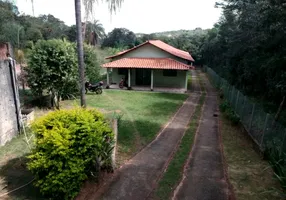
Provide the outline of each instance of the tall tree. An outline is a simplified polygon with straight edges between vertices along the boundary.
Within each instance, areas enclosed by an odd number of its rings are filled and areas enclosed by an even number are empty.
[[[89,20],[86,24],[86,29],[85,40],[86,40],[88,44],[95,46],[95,45],[99,44],[99,40],[101,40],[106,36],[105,34],[105,30],[103,26],[99,21],[100,20],[94,20],[93,22],[89,22]]]
[[[82,107],[86,107],[85,86],[85,70],[84,63],[83,42],[82,30],[81,9],[81,0],[75,0],[75,12],[77,31],[77,44],[78,62],[78,66],[80,81],[80,87],[81,105]],[[98,1],[96,0],[83,0],[84,8],[85,6],[86,15],[93,14],[94,8],[94,4]],[[124,0],[106,0],[110,13],[115,12],[117,8],[121,6],[121,2]]]
[[[207,64],[211,67],[218,73],[246,94],[261,100],[260,102],[267,102],[267,107],[277,109],[280,102],[281,108],[285,103],[286,89],[286,71],[285,67],[286,63],[286,36],[286,6],[285,1],[277,0],[225,0],[221,3],[216,5],[223,9],[223,15],[218,23],[212,31],[210,31],[204,46],[204,58],[207,58]],[[282,108],[277,111],[277,117]]]
[[[33,17],[35,15],[34,12],[34,0],[31,0],[32,8]]]
[[[112,30],[104,40],[102,46],[105,47],[124,48],[131,48],[135,46],[136,39],[136,35],[131,31],[125,28],[116,28]]]
[[[77,35],[77,46],[78,62],[78,66],[80,85],[80,98],[81,105],[82,107],[86,107],[85,87],[85,76],[84,57],[83,43],[82,30],[81,11],[81,0],[75,0],[75,13],[76,17]]]

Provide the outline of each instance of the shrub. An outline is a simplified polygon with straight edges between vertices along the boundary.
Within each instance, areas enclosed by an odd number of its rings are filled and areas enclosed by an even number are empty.
[[[271,142],[273,143],[268,143],[266,146],[265,153],[266,157],[269,161],[274,171],[275,176],[279,181],[284,191],[286,191],[286,154],[283,152],[280,151],[282,150],[278,148],[279,144],[274,141]]]
[[[100,170],[112,170],[111,157],[113,146],[113,136],[112,131],[109,125],[105,120],[102,114],[95,110],[89,110],[81,108],[77,108],[72,110],[62,110],[52,112],[36,121],[32,124],[31,128],[36,137],[34,149],[29,157],[28,168],[35,176],[36,181],[35,184],[44,195],[52,197],[56,199],[70,199],[76,196],[84,180],[90,177],[98,174]]]
[[[27,79],[29,86],[35,95],[39,96],[43,95],[43,91],[47,91],[48,93],[52,93],[53,99],[56,97],[58,101],[60,96],[64,98],[68,95],[72,93],[78,93],[78,86],[77,82],[78,78],[77,65],[77,61],[75,52],[73,44],[65,41],[59,40],[47,40],[49,41],[40,40],[36,44],[30,53],[30,57],[28,65],[26,68],[27,72]],[[60,105],[56,105],[57,107]]]
[[[33,49],[34,45],[33,41],[26,41],[25,44],[24,44],[26,49]]]
[[[224,95],[223,88],[220,88],[219,91],[219,96],[222,100],[224,97]]]
[[[220,107],[221,112],[225,113],[225,116],[235,125],[236,125],[240,122],[240,118],[238,116],[234,111],[230,105],[227,101],[223,101],[220,105],[219,107]]]
[[[223,101],[220,105],[221,106],[219,106],[221,111],[223,112],[227,112],[225,111],[230,108],[230,106],[227,101]]]
[[[84,45],[84,60],[86,68],[86,76],[89,82],[90,81],[91,83],[95,83],[99,81],[101,77],[100,74],[100,65],[98,61],[97,54],[97,53],[94,47],[89,45]]]
[[[240,120],[240,119],[235,112],[231,109],[232,110],[227,110],[226,115],[229,120],[235,125],[239,124]]]

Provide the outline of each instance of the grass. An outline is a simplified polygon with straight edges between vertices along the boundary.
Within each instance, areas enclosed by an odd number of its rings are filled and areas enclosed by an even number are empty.
[[[87,95],[87,102],[89,107],[94,107],[99,109],[107,116],[111,117],[115,114],[122,117],[119,124],[118,143],[118,164],[122,164],[127,159],[128,159],[137,152],[144,146],[154,139],[154,138],[159,131],[182,104],[187,97],[186,94],[153,93],[149,92],[123,91],[115,90],[105,90],[102,95]],[[0,147],[0,199],[9,200],[22,200],[26,199],[35,200],[39,200],[44,199],[36,188],[31,184],[4,197],[1,197],[1,194],[10,191],[31,181],[33,178],[32,174],[26,169],[26,155],[30,152],[22,134],[2,147]],[[70,108],[78,105],[78,101],[64,101],[61,105],[65,108]],[[47,111],[36,109],[35,115],[38,116],[44,115]]]
[[[9,142],[4,146],[0,147],[0,199],[7,200],[24,200],[28,199],[33,200],[40,200],[45,199],[41,195],[38,189],[34,187],[32,183],[31,183],[24,187],[16,191],[9,194],[10,195],[1,196],[5,193],[13,190],[30,182],[33,180],[33,176],[26,168],[26,160],[27,162],[26,156],[30,151],[26,142],[24,135],[20,135]],[[31,133],[27,133],[30,138]]]
[[[29,153],[29,149],[26,142],[25,141],[24,135],[21,135],[13,139],[4,146],[0,147],[0,167],[2,162],[7,160],[9,159],[13,159],[21,156],[27,153]]]
[[[184,136],[178,149],[168,167],[162,178],[159,182],[159,185],[155,192],[157,197],[160,199],[170,199],[170,197],[173,192],[173,191],[179,183],[182,177],[183,173],[183,169],[186,162],[189,156],[190,151],[193,143],[195,134],[198,126],[205,98],[205,94],[204,92],[200,98],[198,106],[197,106],[189,127]]]
[[[284,199],[282,191],[278,181],[274,179],[272,170],[270,166],[267,161],[261,159],[261,156],[253,148],[253,143],[243,128],[239,126],[234,126],[231,121],[227,119],[224,114],[221,118],[221,131],[224,149],[224,153],[228,167],[228,172],[230,181],[234,189],[235,197],[236,195],[237,200],[277,200]]]
[[[188,75],[188,87],[187,85],[188,89],[188,90],[192,89],[192,75],[190,72]]]
[[[122,117],[119,124],[119,133],[118,137],[119,153],[124,153],[127,157],[131,156],[147,144],[152,141],[161,128],[166,124],[168,120],[182,104],[187,97],[187,95],[183,94],[155,93],[130,91],[107,90],[101,95],[88,95],[87,100],[88,106],[103,109],[103,112],[110,113],[116,111],[117,115],[121,115]]]

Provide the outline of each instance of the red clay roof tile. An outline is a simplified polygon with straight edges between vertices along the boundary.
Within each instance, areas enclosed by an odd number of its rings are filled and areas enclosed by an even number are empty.
[[[194,69],[194,67],[192,67],[183,63],[177,61],[170,58],[123,58],[118,60],[104,64],[103,63],[102,67],[107,68],[137,68],[156,69],[166,69],[181,70],[185,70]]]
[[[190,53],[176,48],[163,42],[159,40],[150,40],[144,43],[127,50],[121,52],[117,54],[106,58],[107,59],[109,59],[117,57],[127,53],[136,49],[144,45],[149,44],[150,44],[156,47],[173,55],[190,61],[194,62],[194,60],[190,54]]]

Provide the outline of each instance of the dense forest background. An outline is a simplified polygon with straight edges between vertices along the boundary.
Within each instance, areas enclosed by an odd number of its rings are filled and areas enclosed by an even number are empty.
[[[263,105],[267,111],[276,112],[279,106],[285,109],[286,81],[286,0],[225,0],[214,5],[222,9],[222,16],[212,29],[204,30],[200,28],[193,30],[187,30],[171,31],[151,34],[135,33],[125,28],[116,28],[106,35],[103,25],[98,21],[88,22],[84,23],[84,30],[85,42],[98,50],[99,54],[96,58],[105,63],[104,56],[110,54],[129,48],[151,39],[159,39],[167,43],[176,47],[190,52],[195,59],[197,66],[206,65],[215,70],[218,74],[226,79],[233,85],[244,93]],[[62,21],[51,15],[43,15],[36,17],[25,15],[20,15],[17,6],[5,1],[0,1],[0,42],[7,41],[11,42],[13,46],[26,52],[27,49],[31,49],[38,40],[63,39],[73,42],[76,40],[76,30],[75,26],[68,26]]]

